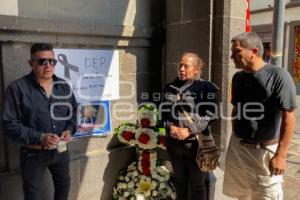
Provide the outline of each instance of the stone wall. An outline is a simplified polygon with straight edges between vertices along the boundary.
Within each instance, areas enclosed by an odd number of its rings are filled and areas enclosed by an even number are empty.
[[[212,24],[212,5],[211,1],[183,0],[167,0],[167,8],[166,21],[167,25],[166,48],[166,67],[164,76],[165,82],[169,82],[177,76],[177,72],[176,72],[179,60],[182,54],[186,51],[198,53],[202,57],[204,61],[207,65],[203,72],[203,77],[207,79],[209,78],[211,61],[211,44],[212,34],[211,30]]]
[[[141,95],[147,92],[161,91],[161,76],[164,36],[162,27],[164,3],[158,0],[144,1],[133,1],[84,1],[88,4],[78,8],[82,1],[71,1],[50,1],[43,2],[37,1],[27,1],[25,6],[24,2],[19,0],[19,16],[10,16],[0,15],[0,103],[2,103],[4,92],[9,83],[30,71],[27,61],[30,55],[29,50],[31,44],[35,42],[48,42],[53,44],[55,48],[102,49],[119,50],[120,68],[120,81],[130,82],[132,86],[125,84],[120,84],[120,100],[111,101],[111,109],[118,102],[123,102],[133,107],[131,111],[111,112],[112,127],[116,127],[122,120],[122,116],[131,116],[130,121],[134,122],[136,118],[136,107],[140,102],[153,100],[151,95],[147,97]],[[70,163],[72,180],[71,184],[70,199],[98,199],[107,200],[111,199],[112,189],[119,171],[135,158],[135,148],[121,146],[111,134],[104,138],[90,137],[72,141],[69,146],[71,157]],[[5,136],[1,129],[0,136],[0,200],[22,200],[22,183],[20,175],[18,145]],[[43,186],[43,199],[48,200],[52,199],[53,188],[50,181],[50,175],[48,171]],[[127,99],[122,99],[122,95],[126,97],[131,90],[133,95]],[[0,111],[3,109],[1,104]]]
[[[213,123],[212,127],[214,137],[221,150],[221,166],[213,172],[217,178],[217,183],[210,183],[215,185],[215,200],[228,199],[222,193],[222,184],[225,154],[231,133],[231,123],[230,119],[226,119],[231,113],[230,97],[231,79],[235,71],[234,65],[230,59],[231,54],[230,49],[231,44],[230,41],[233,36],[237,34],[245,31],[246,1],[232,0],[225,0],[221,1],[215,0],[204,1],[194,0],[167,0],[167,10],[166,19],[167,23],[166,54],[166,65],[163,77],[164,83],[169,82],[175,78],[178,64],[181,54],[186,51],[198,53],[204,60],[207,64],[204,68],[202,78],[213,81],[220,89],[218,93],[219,113],[222,117]]]
[[[203,77],[216,83],[220,88],[218,97],[222,114],[229,117],[231,108],[229,103],[230,97],[231,77],[235,71],[234,66],[230,59],[230,39],[236,34],[245,30],[245,2],[237,0],[226,0],[222,1],[212,0],[207,1],[191,0],[102,0],[97,2],[92,0],[82,1],[32,0],[28,1],[18,1],[18,17],[0,16],[0,80],[0,94],[3,99],[3,91],[8,83],[29,71],[26,61],[29,55],[29,47],[31,43],[45,41],[53,43],[57,48],[120,49],[120,80],[133,82],[135,92],[132,98],[116,101],[134,104],[148,100],[153,100],[152,96],[144,98],[143,92],[156,92],[161,90],[162,85],[170,81],[176,77],[176,70],[181,54],[186,51],[191,51],[199,54],[206,61]],[[107,138],[87,138],[74,141],[70,144],[71,156],[71,169],[72,183],[70,199],[110,199],[111,189],[118,171],[135,157],[133,149],[119,146],[111,136]],[[16,146],[10,142],[0,134],[0,195],[0,199],[22,199],[21,186],[18,165],[18,155]],[[229,120],[219,119],[214,125],[214,135],[224,155],[231,131]],[[127,95],[131,88],[127,85],[120,84],[120,93]],[[217,193],[222,193],[221,185],[216,186],[216,199],[226,199]],[[134,120],[136,109],[129,112],[124,112],[123,116],[131,115]],[[114,127],[121,121],[112,116]],[[44,186],[47,195],[53,189]],[[165,37],[163,28],[164,22],[167,30]],[[219,176],[217,180],[222,180]],[[45,182],[49,179],[49,175]]]
[[[226,116],[230,115],[229,110],[230,105],[228,104],[230,97],[230,80],[235,70],[233,64],[230,59],[230,39],[238,33],[245,31],[245,19],[246,3],[236,0],[213,1],[181,0],[167,0],[167,13],[166,17],[167,25],[166,56],[166,67],[164,73],[164,82],[169,82],[177,76],[176,72],[179,60],[183,52],[188,51],[197,53],[202,57],[206,64],[204,68],[202,78],[213,81],[220,89],[218,94],[221,112]],[[230,120],[219,120],[214,126],[214,132],[223,152],[225,152],[226,144],[230,134]]]
[[[215,2],[214,6],[213,35],[213,42],[212,65],[212,73],[211,80],[220,87],[218,94],[219,100],[220,116],[220,120],[218,120],[214,127],[214,131],[218,137],[221,150],[223,153],[221,156],[221,166],[222,170],[224,166],[224,159],[226,150],[231,134],[231,121],[229,117],[231,116],[231,110],[232,108],[230,103],[231,99],[231,79],[233,75],[236,71],[234,64],[230,58],[231,54],[230,48],[231,46],[231,38],[240,33],[245,32],[246,2],[241,1],[237,0],[225,0],[221,2]]]

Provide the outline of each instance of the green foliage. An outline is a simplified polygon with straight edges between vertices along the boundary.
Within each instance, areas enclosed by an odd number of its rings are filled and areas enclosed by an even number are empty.
[[[155,105],[153,104],[147,103],[149,104],[144,104],[139,107],[138,111],[144,111],[144,110],[157,112],[157,109]]]
[[[131,123],[127,122],[125,122],[119,125],[119,126],[114,129],[114,134],[118,134],[120,128],[123,127],[127,127],[125,126],[130,127],[138,128],[138,125],[136,124]]]

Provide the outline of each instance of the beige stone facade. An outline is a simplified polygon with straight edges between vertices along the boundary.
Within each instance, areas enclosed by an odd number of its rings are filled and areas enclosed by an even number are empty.
[[[246,4],[238,0],[209,1],[189,0],[131,0],[69,1],[41,0],[15,1],[5,0],[0,3],[0,55],[0,104],[2,102],[5,89],[11,81],[29,72],[28,62],[30,45],[35,42],[51,42],[57,48],[102,49],[120,50],[120,81],[130,81],[134,86],[134,95],[129,99],[123,99],[112,101],[112,106],[119,101],[136,105],[143,101],[153,101],[153,93],[160,92],[164,84],[176,77],[176,68],[181,54],[185,51],[190,51],[201,54],[206,63],[203,78],[214,81],[220,88],[218,100],[224,116],[230,116],[230,80],[235,70],[233,64],[230,60],[230,40],[232,36],[245,30],[245,14]],[[71,168],[72,184],[70,194],[70,199],[96,199],[107,200],[111,199],[111,192],[118,172],[132,160],[135,152],[133,148],[121,146],[115,141],[111,134],[106,138],[84,138],[73,141],[69,146],[71,154]],[[22,185],[20,176],[17,145],[8,139],[1,129],[0,140],[0,200],[22,200]],[[214,132],[224,156],[228,138],[231,133],[229,120],[217,120]],[[52,186],[49,186],[50,175],[48,173],[43,187],[45,200],[51,199]],[[223,199],[220,180],[216,186],[215,199]],[[120,94],[126,95],[130,89],[128,85],[122,84],[120,88]],[[112,126],[116,127],[120,122],[117,117],[112,115]],[[222,180],[222,166],[217,171],[216,177]],[[123,111],[123,115],[131,114],[135,116],[136,111],[134,105],[134,110],[129,113]],[[145,92],[150,92],[148,98],[141,97]]]

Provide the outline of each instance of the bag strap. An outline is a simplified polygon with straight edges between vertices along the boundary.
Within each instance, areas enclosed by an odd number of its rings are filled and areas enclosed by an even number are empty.
[[[194,122],[190,116],[187,112],[183,107],[184,106],[181,106],[183,113],[186,118],[191,125],[195,123]]]

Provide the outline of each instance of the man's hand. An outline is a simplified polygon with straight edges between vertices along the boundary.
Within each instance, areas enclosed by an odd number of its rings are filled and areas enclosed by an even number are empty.
[[[281,129],[279,142],[278,145],[276,152],[273,158],[271,159],[269,168],[270,168],[271,175],[280,175],[284,173],[286,169],[286,157],[288,150],[288,146],[292,138],[294,131],[296,121],[295,110],[284,110],[286,111],[281,111],[282,117]]]
[[[285,157],[282,157],[276,154],[275,154],[273,158],[270,161],[269,168],[271,177],[273,175],[281,175],[285,172],[286,166],[286,162]]]
[[[61,135],[60,140],[67,142],[71,141],[72,137],[71,136],[71,131],[70,130],[67,130],[63,131]]]
[[[44,133],[43,135],[42,133],[41,140],[42,145],[47,147],[51,149],[51,148],[55,148],[60,139],[56,134],[50,133]]]
[[[189,129],[187,128],[179,128],[178,137],[179,140],[185,140],[188,136],[189,138],[190,132],[189,134]]]

